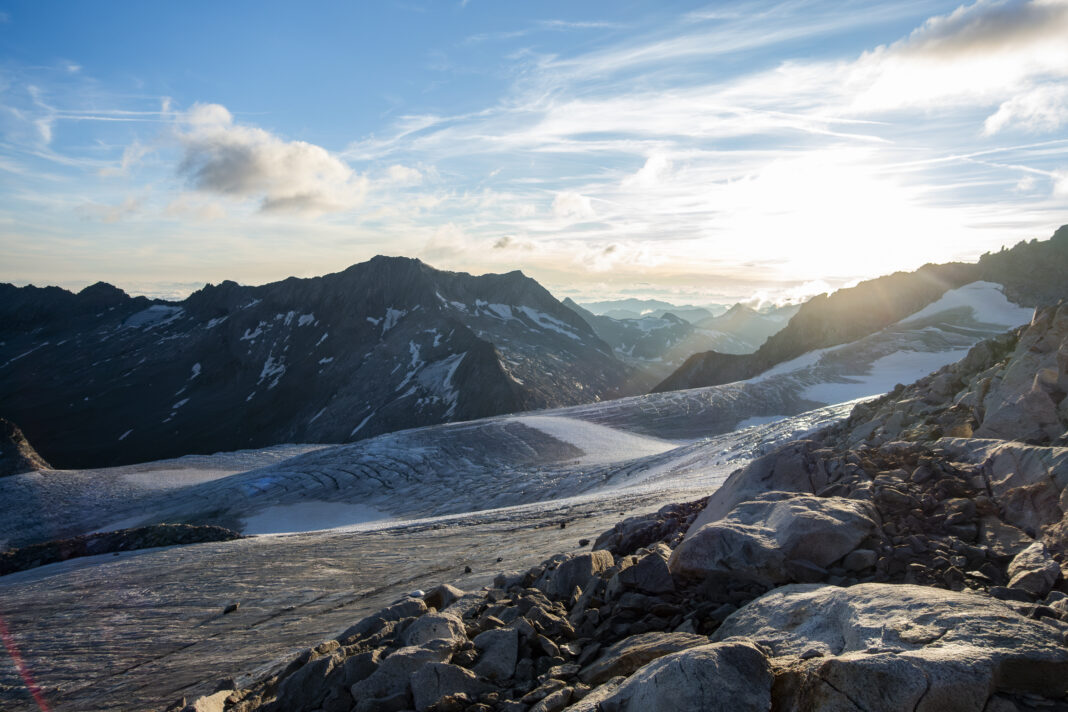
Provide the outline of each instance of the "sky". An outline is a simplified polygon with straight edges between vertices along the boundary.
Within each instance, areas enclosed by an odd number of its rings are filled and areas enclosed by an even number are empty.
[[[0,281],[80,288],[102,279],[134,293],[178,299],[209,282],[231,279],[248,284],[335,272],[379,254],[415,256],[438,268],[476,273],[522,270],[561,297],[588,301],[632,296],[695,304],[793,300],[900,269],[977,256],[1024,239],[1046,239],[1068,214],[1068,0],[941,2],[502,2],[483,0],[348,2],[0,2]]]

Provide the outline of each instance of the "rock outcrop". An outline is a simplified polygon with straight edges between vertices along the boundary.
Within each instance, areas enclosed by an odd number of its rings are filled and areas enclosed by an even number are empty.
[[[148,548],[230,540],[241,538],[241,534],[222,527],[209,525],[201,526],[182,524],[161,524],[149,526],[90,534],[72,538],[46,542],[0,552],[0,576],[74,558]]]
[[[908,386],[900,386],[886,396],[856,408],[847,422],[841,428],[840,446],[875,445],[893,440],[932,442],[941,437],[990,438],[1040,444],[1067,444],[1068,416],[1068,303],[1037,310],[1031,323],[998,338],[981,342],[971,349],[966,357]]]
[[[17,426],[7,419],[0,418],[0,477],[12,475],[39,470],[50,469],[49,465],[34,449]]]

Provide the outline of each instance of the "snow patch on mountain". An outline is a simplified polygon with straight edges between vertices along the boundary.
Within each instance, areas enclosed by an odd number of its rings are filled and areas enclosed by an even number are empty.
[[[511,420],[536,429],[559,440],[574,446],[584,453],[576,462],[580,464],[596,464],[633,459],[661,453],[678,447],[680,443],[639,435],[573,418],[543,415],[517,416]]]
[[[126,328],[152,328],[168,324],[181,316],[184,311],[181,307],[157,304],[149,307],[128,317],[122,325]]]
[[[965,308],[970,310],[975,320],[982,323],[1000,326],[1006,330],[1029,322],[1034,312],[1031,308],[1022,307],[1009,301],[1004,294],[1002,286],[993,282],[977,281],[947,292],[938,300],[899,322],[903,325],[941,315],[950,310]]]

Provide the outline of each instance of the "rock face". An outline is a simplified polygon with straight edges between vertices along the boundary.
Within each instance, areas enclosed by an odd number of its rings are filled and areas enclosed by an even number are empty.
[[[10,421],[0,417],[0,477],[38,470],[50,469],[49,465],[32,447],[18,427]]]
[[[779,674],[780,704],[797,709],[945,710],[956,709],[983,710],[994,692],[1029,693],[1057,699],[1068,693],[1068,654],[1061,631],[1021,616],[1000,602],[983,597],[908,585],[863,584],[844,589],[825,585],[789,585],[767,594],[729,616],[712,638],[719,641],[742,637],[758,640],[788,668]]]
[[[875,524],[865,506],[859,502],[839,497],[820,497],[771,492],[735,506],[726,517],[690,531],[672,555],[670,565],[673,573],[684,576],[703,577],[714,576],[733,577],[765,584],[779,584],[796,580],[814,565],[824,569],[856,549],[874,530]]]
[[[1037,310],[1031,323],[999,338],[982,342],[973,347],[965,359],[942,369],[907,387],[902,387],[878,400],[857,407],[843,430],[850,435],[842,443],[847,448],[899,439],[930,442],[942,436],[1023,441],[1036,444],[1065,444],[1068,427],[1068,319],[1068,303]]]
[[[713,351],[693,355],[674,373],[658,385],[655,392],[722,384],[752,377],[778,364],[810,351],[852,341],[872,333],[909,315],[936,300],[946,291],[974,281],[985,280],[1003,285],[1007,295],[1017,303],[1033,306],[1048,306],[1068,297],[1068,282],[1063,278],[1068,272],[1068,226],[1061,226],[1049,241],[1021,243],[1011,250],[986,255],[976,264],[952,263],[941,265],[927,265],[912,273],[898,273],[861,283],[855,287],[816,297],[804,304],[786,327],[769,338],[754,355],[744,356]]]
[[[207,286],[180,303],[133,299],[109,285],[96,285],[76,295],[57,289],[0,285],[0,402],[45,457],[57,467],[94,467],[292,442],[346,442],[400,429],[544,407],[584,403],[641,392],[631,381],[635,369],[619,361],[583,320],[522,273],[475,276],[436,270],[413,259],[378,257],[336,274],[246,288],[231,282]]]
[[[600,702],[600,709],[624,712],[679,712],[683,710],[706,710],[712,712],[765,712],[773,707],[771,692],[773,677],[770,665],[762,650],[749,641],[731,641],[698,647],[663,657],[641,668]]]

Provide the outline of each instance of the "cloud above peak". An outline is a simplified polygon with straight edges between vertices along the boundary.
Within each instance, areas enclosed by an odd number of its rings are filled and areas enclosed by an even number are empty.
[[[183,148],[183,155],[177,170],[197,190],[239,199],[259,199],[261,212],[295,212],[316,213],[341,211],[360,206],[369,187],[367,178],[356,174],[348,164],[322,147],[303,141],[287,141],[263,129],[239,124],[225,107],[217,104],[196,104],[181,116],[178,138]]]

